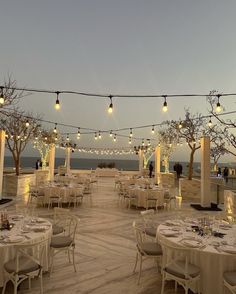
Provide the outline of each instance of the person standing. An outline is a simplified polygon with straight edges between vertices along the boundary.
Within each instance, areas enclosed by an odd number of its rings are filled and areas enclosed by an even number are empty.
[[[39,158],[36,162],[35,166],[36,170],[38,170],[40,166],[40,161]]]
[[[223,171],[223,176],[225,180],[226,183],[228,183],[228,177],[229,171],[227,167],[225,167]]]
[[[153,167],[152,162],[150,162],[149,167],[149,177],[152,178]]]

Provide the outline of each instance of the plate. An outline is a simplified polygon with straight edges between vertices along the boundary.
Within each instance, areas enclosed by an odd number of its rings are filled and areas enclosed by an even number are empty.
[[[236,254],[236,247],[235,246],[227,245],[222,245],[224,246],[220,246],[219,248],[222,252],[223,251],[227,253]]]
[[[167,229],[164,229],[160,230],[160,233],[165,236],[168,237],[174,237],[179,236],[180,232],[175,230]]]
[[[9,243],[19,243],[24,241],[26,239],[22,236],[11,236],[6,238],[5,237],[4,242]]]
[[[202,240],[198,239],[197,239],[191,238],[193,239],[183,239],[180,241],[182,245],[187,246],[185,247],[198,248],[203,246]]]

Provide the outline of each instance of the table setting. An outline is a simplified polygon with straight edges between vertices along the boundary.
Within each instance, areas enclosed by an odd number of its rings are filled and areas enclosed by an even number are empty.
[[[223,293],[222,281],[223,273],[226,271],[236,270],[236,224],[232,224],[223,219],[217,219],[214,217],[203,216],[196,218],[187,218],[170,219],[165,221],[157,227],[157,239],[163,246],[168,245],[175,247],[183,246],[183,249],[188,247],[191,262],[201,268],[201,293],[212,294],[219,294]],[[168,261],[163,258],[164,263]]]

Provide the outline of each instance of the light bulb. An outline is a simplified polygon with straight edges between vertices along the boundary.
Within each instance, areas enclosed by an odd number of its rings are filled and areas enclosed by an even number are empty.
[[[3,105],[5,101],[3,93],[3,87],[1,87],[1,93],[0,100],[0,104]]]
[[[29,121],[27,120],[25,124],[27,128],[28,126],[29,128]]]
[[[56,92],[57,96],[56,102],[55,105],[55,109],[58,110],[60,109],[59,94],[61,92]]]
[[[211,115],[210,118],[208,122],[208,126],[211,127],[212,126]]]
[[[180,130],[183,126],[182,125],[182,121],[180,121],[178,127]]]
[[[56,135],[57,131],[57,125],[56,123],[53,131]]]
[[[95,133],[95,140],[99,139],[97,137],[97,133]]]
[[[129,142],[129,144],[132,144],[132,141],[130,137]]]
[[[132,137],[133,137],[132,128],[130,128],[130,132],[129,136]]]
[[[113,135],[113,134],[111,130],[109,136],[112,137]]]
[[[116,135],[115,133],[113,140],[115,143],[116,141]]]
[[[81,133],[80,132],[80,128],[78,128],[77,139],[80,139]]]
[[[152,128],[151,133],[154,134],[155,132],[154,126],[152,126]]]
[[[219,112],[217,113],[221,112],[222,109],[219,101],[218,101],[216,105],[216,112]]]
[[[101,139],[102,137],[100,132],[99,130],[98,138]]]
[[[67,133],[67,137],[66,140],[69,141],[70,139],[69,140],[69,135]]]
[[[167,104],[166,97],[168,96],[163,96],[164,99],[163,108],[162,107],[163,112],[167,112],[168,109]]]

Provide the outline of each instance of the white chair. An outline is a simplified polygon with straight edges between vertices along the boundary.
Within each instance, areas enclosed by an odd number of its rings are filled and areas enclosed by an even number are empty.
[[[15,258],[5,263],[3,267],[4,271],[4,274],[7,278],[4,283],[2,294],[4,294],[6,289],[6,285],[9,280],[13,283],[14,287],[14,294],[16,294],[18,286],[25,280],[29,278],[29,288],[31,288],[31,278],[39,277],[40,281],[40,293],[43,293],[42,267],[42,259],[46,246],[48,246],[48,240],[44,240],[36,243],[30,244],[23,244],[15,245],[14,247],[16,254]]]
[[[83,191],[82,187],[81,189],[74,187],[75,188],[70,188],[69,201],[69,206],[70,206],[72,202],[74,205],[74,209],[78,204],[80,201],[82,204],[83,196]]]
[[[163,199],[164,197],[164,192],[163,190],[157,191],[159,190],[149,190],[147,191],[146,204],[146,208],[147,210],[150,206],[149,205],[151,202],[152,206],[150,207],[153,207],[153,203],[155,203],[155,207],[156,211],[159,205],[160,199]]]
[[[145,235],[149,237],[154,240],[156,240],[156,236],[157,226],[156,227],[153,221],[154,211],[155,213],[154,209],[148,209],[150,210],[141,211],[140,213],[142,217],[144,225],[144,231]]]
[[[75,236],[77,227],[79,220],[76,216],[70,215],[68,215],[66,220],[67,224],[64,228],[65,230],[64,235],[52,236],[50,247],[51,267],[50,272],[53,272],[54,256],[61,252],[67,252],[69,261],[70,263],[70,255],[72,252],[72,259],[75,273],[76,271],[75,258],[74,254],[75,248]]]
[[[137,265],[139,259],[140,261],[140,262],[138,282],[139,284],[142,270],[142,265],[143,259],[153,259],[157,261],[157,263],[161,261],[162,253],[162,249],[160,245],[158,243],[154,242],[148,242],[143,240],[143,233],[142,229],[137,226],[135,220],[133,223],[133,227],[135,232],[136,242],[137,251],[136,256],[135,266],[134,267],[133,272],[135,272]]]
[[[57,204],[58,207],[62,206],[61,205],[61,188],[59,187],[49,187],[48,189],[47,187],[47,192],[45,194],[47,193],[48,200],[47,198],[48,204],[48,209],[53,207],[53,203]]]
[[[53,218],[54,218],[52,227],[52,231],[53,235],[58,235],[64,233],[65,229],[64,228],[66,225],[66,221],[68,217],[69,215],[70,217],[70,210],[68,209],[58,207],[54,207],[54,214]]]
[[[228,289],[231,293],[236,294],[236,271],[227,271],[229,272],[224,272],[223,275],[223,283],[224,287]],[[224,292],[225,294],[225,290],[224,288]]]
[[[198,294],[200,294],[200,268],[194,264],[190,263],[189,258],[191,248],[188,248],[180,246],[173,246],[169,244],[163,244],[162,242],[163,258],[166,262],[162,269],[162,285],[161,294],[164,294],[165,281],[170,280],[175,280],[175,290],[177,290],[177,284],[181,285],[184,289],[186,294],[188,294],[188,290],[190,289],[191,285],[195,284],[197,286]]]

